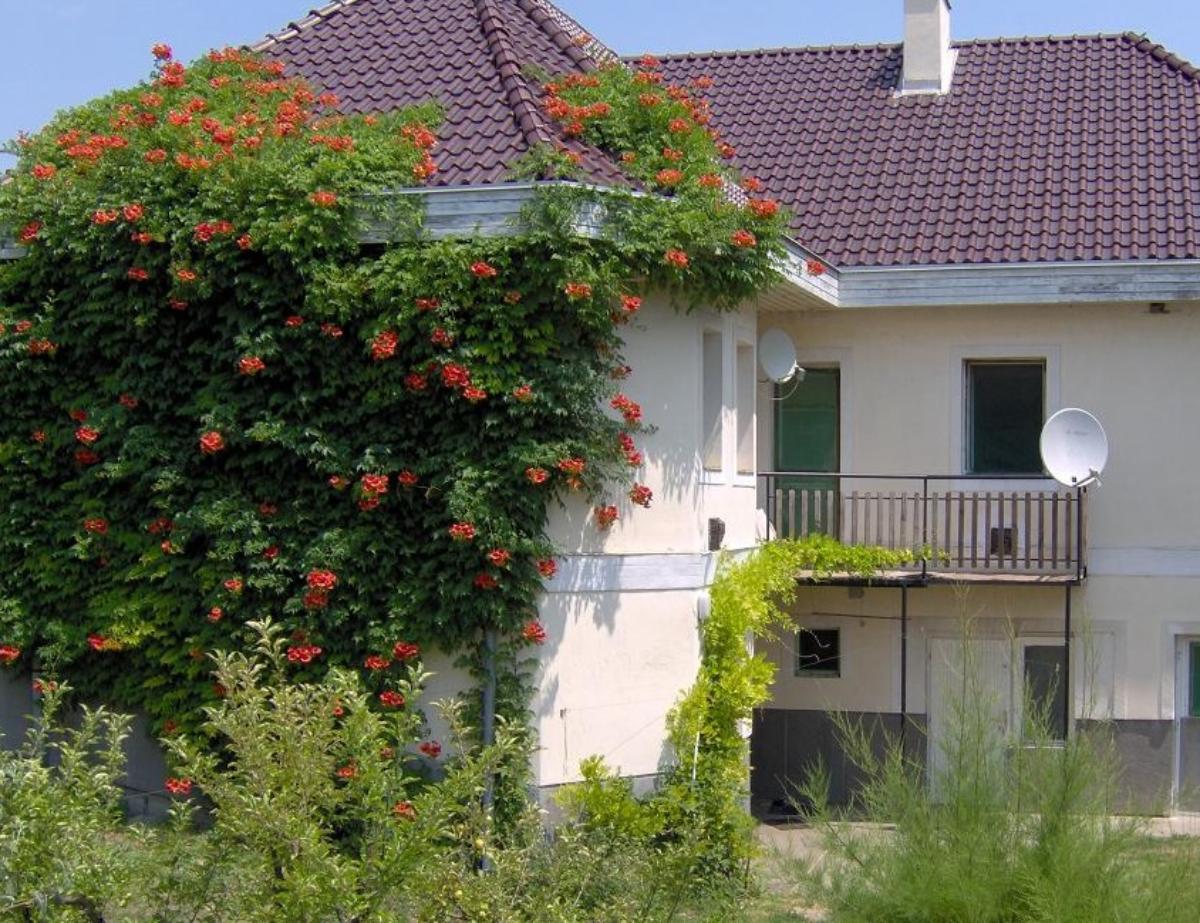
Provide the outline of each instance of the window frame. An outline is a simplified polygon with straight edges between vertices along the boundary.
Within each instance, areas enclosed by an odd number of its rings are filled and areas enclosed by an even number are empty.
[[[1187,717],[1200,717],[1200,664],[1200,640],[1190,639],[1187,643],[1188,669],[1187,708]]]
[[[730,473],[727,446],[729,439],[728,401],[730,392],[728,361],[729,332],[726,323],[706,323],[701,326],[699,340],[699,376],[700,382],[699,397],[699,451],[702,481],[714,483],[725,483]],[[710,368],[709,344],[711,338],[715,338],[717,343],[716,368]],[[716,432],[715,458],[717,465],[712,467],[709,450],[715,424]],[[715,397],[718,403],[715,418],[710,412],[709,397]],[[710,396],[713,374],[719,375],[717,393]]]
[[[1001,484],[1005,489],[1042,488],[1047,476],[1043,473],[1009,474],[987,477],[971,472],[968,466],[968,430],[966,362],[971,361],[990,361],[1045,362],[1043,403],[1045,420],[1061,408],[1061,347],[1053,344],[1009,343],[957,344],[949,349],[947,373],[950,385],[948,459],[948,471],[962,477],[957,486],[963,490],[995,488]],[[976,476],[981,479],[972,483],[971,478]]]
[[[980,476],[1001,476],[1017,478],[1028,477],[1042,477],[1045,473],[1039,464],[1038,470],[1002,470],[977,468],[974,457],[976,449],[976,387],[975,371],[984,368],[1010,367],[1036,368],[1040,373],[1041,408],[1037,426],[1039,432],[1047,417],[1047,362],[1043,359],[1009,359],[989,358],[977,359],[969,358],[964,360],[963,371],[964,411],[964,474]]]
[[[697,338],[698,366],[696,377],[699,399],[695,414],[701,485],[747,488],[757,488],[758,462],[759,389],[756,327],[743,315],[731,315],[702,317]],[[717,400],[717,389],[720,393],[720,411],[714,415],[707,399]],[[709,435],[719,428],[719,445],[710,443]],[[721,379],[719,390],[711,379],[718,371]],[[711,348],[714,341],[720,346],[719,350]],[[720,465],[716,465],[719,448]],[[748,366],[738,360],[745,358]]]
[[[1027,636],[1019,639],[1018,648],[1019,656],[1012,674],[1013,681],[1017,686],[1013,700],[1018,705],[1013,731],[1023,746],[1029,743],[1024,736],[1026,716],[1031,712],[1025,694],[1031,691],[1027,683],[1027,652],[1029,648],[1044,648],[1061,650],[1063,655],[1062,663],[1066,682],[1061,690],[1056,690],[1055,698],[1061,695],[1071,702],[1070,719],[1062,737],[1051,736],[1049,743],[1056,746],[1063,744],[1075,720],[1074,690],[1075,678],[1067,668],[1066,645],[1062,639],[1048,636]],[[1050,716],[1051,726],[1048,730],[1054,732],[1063,720],[1062,701],[1052,702],[1053,712]]]
[[[734,394],[732,403],[734,414],[733,439],[733,474],[737,484],[756,484],[758,455],[757,444],[757,426],[758,368],[757,346],[752,331],[738,327],[733,338],[732,353]],[[743,356],[748,357],[748,368],[743,366]]]

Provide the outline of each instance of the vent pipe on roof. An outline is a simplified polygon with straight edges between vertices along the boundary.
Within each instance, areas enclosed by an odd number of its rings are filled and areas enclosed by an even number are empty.
[[[930,93],[941,94],[949,92],[957,53],[950,45],[950,0],[904,0],[904,19],[903,67],[899,93],[904,94]]]

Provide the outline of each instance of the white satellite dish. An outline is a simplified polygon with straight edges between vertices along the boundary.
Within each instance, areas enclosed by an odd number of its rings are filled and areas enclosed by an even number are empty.
[[[775,383],[784,383],[792,379],[798,370],[797,355],[794,343],[787,333],[777,328],[770,328],[761,335],[758,346],[758,356],[760,365],[769,380]]]
[[[1079,487],[1098,482],[1107,461],[1109,449],[1106,433],[1097,418],[1087,411],[1076,408],[1067,408],[1057,412],[1046,421],[1040,437],[1040,452],[1045,469],[1055,480],[1069,487]]]

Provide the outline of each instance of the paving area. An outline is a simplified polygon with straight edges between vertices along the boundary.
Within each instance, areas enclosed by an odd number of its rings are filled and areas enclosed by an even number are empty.
[[[1146,832],[1151,836],[1159,838],[1186,837],[1200,837],[1200,814],[1192,813],[1183,813],[1164,817],[1158,817],[1146,818]]]
[[[803,823],[774,823],[759,825],[756,836],[768,851],[787,858],[808,862],[819,860],[824,853],[821,844],[822,832]],[[1200,813],[1181,813],[1163,817],[1143,817],[1135,819],[1144,825],[1145,834],[1155,838],[1200,837]],[[885,832],[889,829],[888,825],[872,824],[850,824],[855,829]]]
[[[827,919],[826,911],[806,898],[800,883],[805,870],[820,866],[825,856],[822,831],[801,823],[763,823],[757,829],[756,837],[765,849],[760,868],[765,891],[763,904],[773,910],[758,916],[752,915],[746,919],[768,923],[783,921],[823,921]],[[1178,814],[1168,817],[1138,818],[1146,834],[1155,838],[1200,837],[1200,814]],[[862,833],[874,832],[881,836],[888,836],[890,825],[858,823],[847,825]]]
[[[757,837],[768,853],[777,854],[783,857],[810,863],[820,859],[824,853],[821,844],[822,832],[805,824],[782,824],[761,824],[757,830]]]

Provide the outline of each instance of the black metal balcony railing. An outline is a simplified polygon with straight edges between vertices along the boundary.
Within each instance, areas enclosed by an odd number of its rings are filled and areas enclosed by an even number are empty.
[[[875,475],[817,472],[767,472],[759,474],[759,503],[766,515],[772,537],[802,538],[812,534],[826,534],[850,545],[873,545],[911,553],[914,559],[907,569],[917,573],[1072,578],[1079,582],[1086,574],[1086,488],[1067,489],[1047,478],[1014,478],[1010,476],[946,475]],[[1009,482],[1015,480],[1045,482],[1042,489],[979,489],[980,483]],[[968,481],[971,489],[954,489]]]

